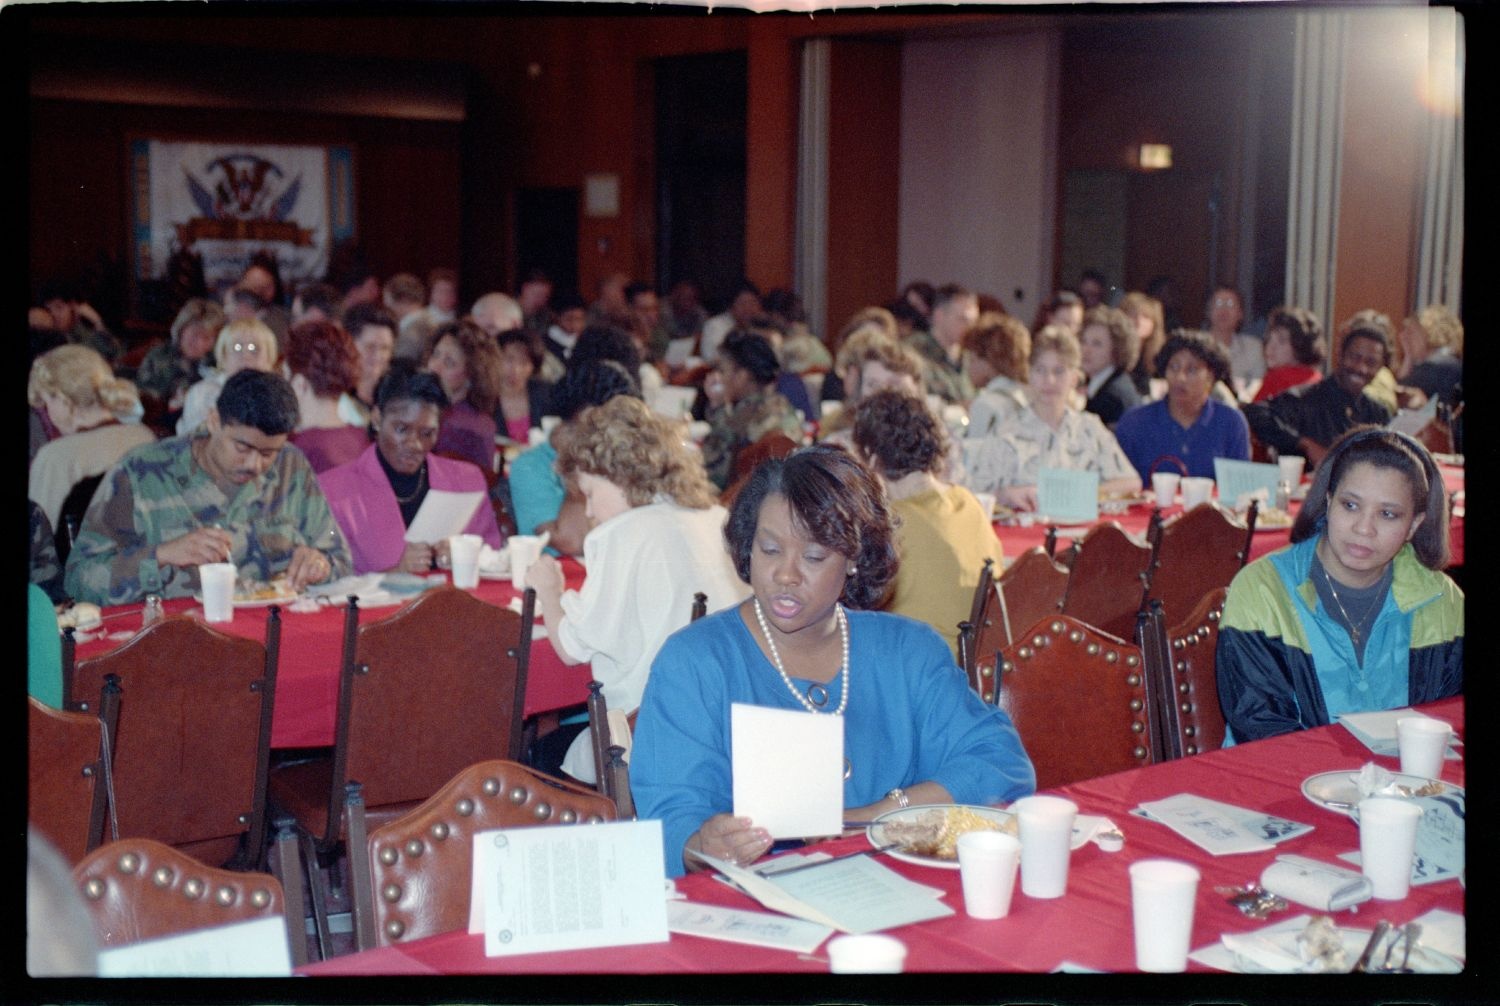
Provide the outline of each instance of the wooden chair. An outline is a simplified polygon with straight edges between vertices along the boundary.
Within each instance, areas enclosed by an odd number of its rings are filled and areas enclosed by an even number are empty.
[[[1105,521],[1093,527],[1078,544],[1070,569],[1060,612],[1119,638],[1132,638],[1151,556],[1151,548],[1127,533],[1115,521]]]
[[[968,622],[961,625],[959,642],[960,664],[969,676],[971,686],[987,702],[994,703],[994,655],[1000,648],[1011,645],[1023,629],[1059,612],[1068,577],[1068,569],[1052,559],[1043,549],[1034,547],[1025,552],[1009,565],[998,579],[994,579],[991,561],[987,560],[982,570]]]
[[[34,698],[28,698],[28,755],[29,759],[28,822],[45,836],[71,864],[77,862],[101,843],[108,797],[105,768],[109,757],[102,725],[117,723],[120,690],[117,682],[109,681],[103,688],[97,714],[62,711],[50,708]]]
[[[1152,703],[1140,648],[1069,616],[1057,615],[1036,624],[1012,646],[1001,650],[999,705],[1008,712],[1036,769],[1038,791],[1152,763]]]
[[[1226,725],[1218,697],[1216,673],[1216,650],[1219,624],[1228,588],[1220,587],[1205,596],[1187,618],[1167,629],[1161,602],[1152,602],[1152,611],[1142,619],[1154,640],[1142,636],[1143,650],[1147,668],[1158,702],[1162,757],[1170,759],[1221,748],[1226,734]]]
[[[349,836],[355,927],[360,950],[464,928],[467,924],[474,834],[489,830],[537,826],[597,823],[616,819],[615,806],[606,798],[582,786],[559,781],[510,760],[486,760],[463,769],[417,808],[366,833],[367,823],[359,785],[350,783],[345,800],[346,831]]]
[[[319,863],[334,859],[341,843],[345,786],[350,780],[362,783],[367,805],[377,824],[395,818],[433,794],[478,755],[519,760],[522,744],[522,721],[535,599],[535,590],[526,590],[521,614],[491,605],[449,585],[427,590],[393,614],[360,626],[356,599],[346,607],[344,647],[332,757],[286,765],[272,774],[270,790],[273,807],[296,820],[312,892],[320,945],[327,952],[329,895]]]
[[[90,703],[73,699],[98,690],[112,674],[123,689],[113,750],[113,810],[122,838],[154,838],[205,862],[249,869],[259,867],[264,857],[265,805],[280,630],[279,607],[270,608],[265,644],[223,633],[192,617],[171,615],[147,627],[117,649],[65,669],[65,694],[76,707],[87,711]]]
[[[726,483],[727,488],[721,495],[721,502],[726,508],[731,507],[734,499],[756,467],[766,460],[785,457],[800,445],[788,435],[778,430],[772,430],[753,443],[740,448],[734,456]]]
[[[1147,611],[1151,601],[1161,601],[1168,624],[1174,624],[1187,616],[1207,594],[1228,585],[1245,563],[1250,552],[1259,502],[1253,502],[1243,521],[1226,509],[1210,501],[1165,522],[1161,521],[1159,509],[1153,513],[1148,535],[1151,545],[1151,558],[1147,585],[1141,601],[1141,611]]]
[[[287,925],[292,963],[306,963],[306,941],[300,914],[293,914],[282,879],[270,874],[228,871],[210,867],[168,845],[145,838],[129,838],[97,848],[74,868],[74,877],[94,925],[96,940],[101,947],[115,947],[183,932],[269,917],[283,917]]]

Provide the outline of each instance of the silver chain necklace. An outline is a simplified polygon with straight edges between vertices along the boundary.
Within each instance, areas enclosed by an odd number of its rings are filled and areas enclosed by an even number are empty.
[[[797,688],[785,670],[758,597],[753,597],[754,608],[759,626],[768,645],[774,666],[792,696],[809,712],[818,713],[820,708]],[[849,634],[846,616],[841,604],[835,602],[836,619],[841,634],[843,679],[841,701],[831,715],[841,716],[847,708],[849,697]]]

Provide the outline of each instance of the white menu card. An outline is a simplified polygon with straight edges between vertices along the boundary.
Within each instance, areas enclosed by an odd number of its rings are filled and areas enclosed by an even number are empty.
[[[734,815],[746,817],[778,839],[839,835],[842,830],[843,796],[843,717],[733,703],[731,709],[731,741]]]

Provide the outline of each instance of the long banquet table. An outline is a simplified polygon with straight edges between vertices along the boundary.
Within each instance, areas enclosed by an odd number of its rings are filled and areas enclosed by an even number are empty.
[[[282,608],[280,649],[271,745],[276,748],[301,748],[333,745],[344,617],[343,604],[335,604],[304,613]],[[526,717],[579,704],[586,699],[591,672],[588,664],[566,665],[558,657],[548,638],[534,638],[530,655],[524,713]],[[123,643],[140,624],[141,603],[104,609],[102,627],[76,646],[78,660],[100,655]],[[263,607],[239,607],[232,621],[213,626],[231,634],[263,642],[269,611]],[[481,600],[504,608],[519,596],[508,578],[499,580],[483,579],[472,593]],[[170,614],[201,614],[201,605],[189,598],[164,601],[164,610]],[[564,559],[563,566],[567,587],[578,588],[584,579],[584,569],[575,559]],[[382,618],[398,610],[397,605],[361,609],[361,622]],[[543,630],[539,620],[535,631]]]
[[[1246,918],[1213,888],[1255,881],[1279,853],[1294,853],[1337,864],[1337,854],[1358,849],[1358,828],[1350,818],[1307,801],[1299,790],[1303,780],[1316,772],[1355,769],[1372,760],[1394,771],[1396,759],[1374,756],[1342,726],[1332,725],[1073,784],[1055,791],[1077,803],[1082,813],[1108,816],[1126,836],[1124,850],[1110,854],[1089,843],[1073,853],[1066,896],[1053,900],[1035,900],[1017,890],[1007,919],[980,922],[964,916],[958,871],[919,866],[881,857],[882,863],[920,883],[941,887],[955,915],[892,930],[908,946],[908,972],[1052,971],[1065,964],[1100,971],[1135,970],[1128,865],[1143,858],[1166,857],[1189,862],[1201,871],[1191,945],[1194,949],[1217,941],[1220,933],[1249,931],[1309,910],[1297,905],[1263,923]],[[667,943],[491,958],[484,955],[482,937],[453,932],[306,965],[298,973],[314,976],[397,974],[511,974],[825,972],[827,964],[789,952],[673,934]],[[1259,810],[1313,825],[1313,832],[1282,842],[1272,851],[1212,857],[1165,827],[1130,815],[1137,804],[1185,792]],[[1438,907],[1463,914],[1465,893],[1457,880],[1416,887],[1400,902],[1370,902],[1334,916],[1337,923],[1367,929],[1380,919],[1402,924]],[[764,911],[757,903],[702,873],[677,880],[678,889],[693,902]],[[1460,696],[1421,707],[1423,712],[1452,722],[1462,737],[1465,701]],[[868,848],[867,838],[858,834],[819,846],[832,854]],[[1449,761],[1442,776],[1448,782],[1463,785],[1463,761]],[[1209,970],[1191,961],[1189,970]]]
[[[1005,561],[1010,562],[1032,547],[1044,547],[1048,528],[1046,523],[1036,522],[1025,525],[997,522],[993,529],[1002,542]],[[1144,542],[1154,507],[1148,503],[1142,502],[1131,505],[1123,514],[1101,514],[1100,521],[1114,520],[1127,532]],[[1247,561],[1258,559],[1288,544],[1290,527],[1258,527],[1254,533]],[[1450,520],[1451,566],[1458,567],[1464,564],[1464,507],[1461,503],[1455,507]],[[1440,468],[1446,488],[1450,494],[1461,492],[1465,489],[1464,467],[1441,463]],[[1087,526],[1059,528],[1058,553],[1067,546],[1066,538],[1075,538],[1088,530]],[[1169,520],[1183,512],[1179,504],[1162,510],[1163,518]],[[1293,501],[1291,511],[1295,515],[1300,509],[1301,503]]]

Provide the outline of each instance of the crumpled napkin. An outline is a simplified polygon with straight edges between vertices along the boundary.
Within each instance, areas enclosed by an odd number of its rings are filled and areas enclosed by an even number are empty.
[[[502,577],[508,575],[510,570],[510,553],[508,544],[497,550],[486,543],[481,545],[478,563],[480,574],[495,577]]]

